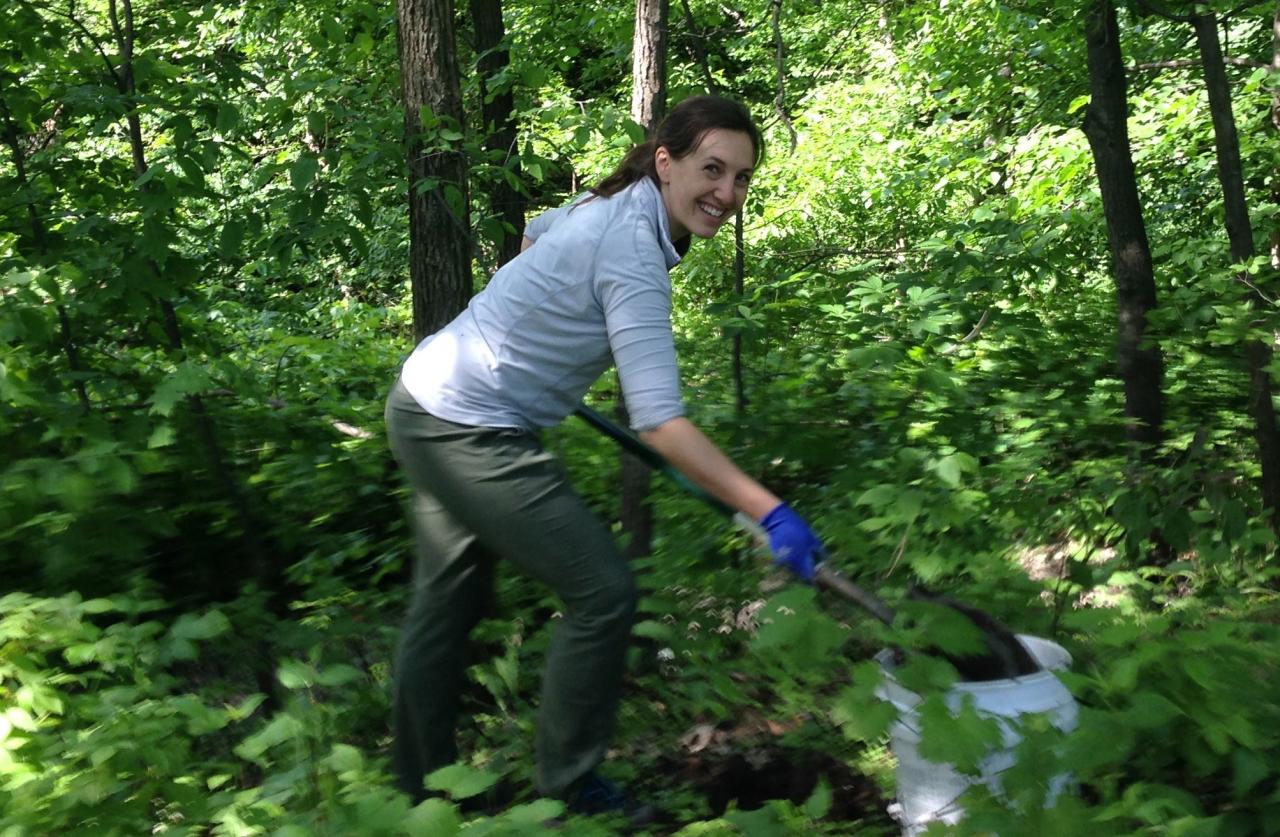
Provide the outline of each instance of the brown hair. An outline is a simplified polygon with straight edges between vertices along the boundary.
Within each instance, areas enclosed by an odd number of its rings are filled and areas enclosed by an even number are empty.
[[[736,101],[713,95],[701,95],[683,99],[660,124],[653,138],[632,148],[613,172],[590,190],[596,196],[607,197],[617,193],[646,176],[658,183],[655,159],[656,149],[666,147],[674,159],[681,159],[696,150],[706,133],[714,129],[730,130],[747,134],[751,140],[757,165],[762,161],[764,149],[761,135],[746,107]]]

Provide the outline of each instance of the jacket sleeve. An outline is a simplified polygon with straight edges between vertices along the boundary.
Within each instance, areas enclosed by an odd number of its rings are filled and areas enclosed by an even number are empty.
[[[662,252],[656,241],[656,230],[638,224],[604,240],[597,256],[596,293],[604,313],[609,343],[625,398],[632,429],[640,432],[652,429],[686,413],[680,391],[679,374],[671,320],[672,305],[670,280]]]
[[[543,212],[527,222],[523,233],[526,238],[535,241],[549,230],[575,207],[592,196],[588,194],[577,197],[566,205]]]

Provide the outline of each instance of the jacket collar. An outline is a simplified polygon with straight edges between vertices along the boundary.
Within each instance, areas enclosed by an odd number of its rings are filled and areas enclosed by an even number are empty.
[[[681,254],[672,241],[666,208],[660,190],[650,177],[642,177],[633,187],[639,199],[656,220],[659,233],[659,242],[663,250],[668,271],[681,261]]]

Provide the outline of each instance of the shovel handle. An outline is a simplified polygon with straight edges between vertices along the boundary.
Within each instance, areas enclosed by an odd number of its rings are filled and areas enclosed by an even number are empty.
[[[886,625],[893,625],[895,612],[879,598],[850,580],[839,571],[824,563],[819,565],[816,570],[814,582],[819,588],[832,592],[867,611]]]
[[[768,535],[760,524],[749,516],[732,508],[694,484],[676,470],[655,450],[585,404],[580,404],[575,411],[576,415],[610,438],[651,467],[660,471],[690,494],[733,520],[739,528],[750,535],[767,550],[769,542]],[[853,582],[837,570],[824,563],[817,567],[814,582],[817,587],[831,592],[862,608],[887,625],[892,625],[895,612],[876,596]]]
[[[598,412],[584,404],[579,404],[574,413],[604,435],[612,439],[651,468],[661,472],[691,495],[715,509],[723,515],[735,519],[741,514],[744,521],[754,524],[750,519],[693,483],[668,463],[657,451]]]
[[[838,570],[823,562],[816,567],[813,583],[819,588],[833,593],[862,608],[887,625],[892,625],[895,617],[895,612],[881,600],[849,579]],[[733,518],[735,523],[744,531],[753,537],[759,545],[767,550],[769,546],[768,534],[761,525],[739,511]]]

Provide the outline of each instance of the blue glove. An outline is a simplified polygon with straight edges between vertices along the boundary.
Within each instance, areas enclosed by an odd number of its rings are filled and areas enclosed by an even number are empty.
[[[813,581],[818,563],[825,559],[825,550],[821,542],[804,519],[785,503],[781,503],[766,515],[760,522],[768,534],[770,549],[774,556],[775,563],[785,567],[807,582]]]

